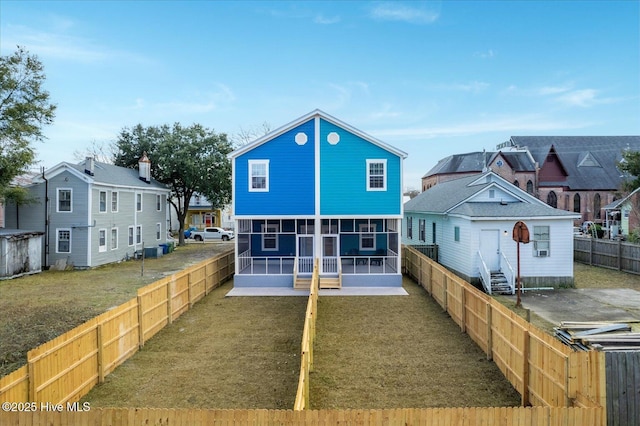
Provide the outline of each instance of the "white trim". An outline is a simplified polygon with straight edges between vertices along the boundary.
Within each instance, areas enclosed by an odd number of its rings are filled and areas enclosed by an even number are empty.
[[[366,224],[359,224],[359,229],[358,233],[359,237],[359,250],[371,250],[375,251],[377,247],[376,238],[376,233],[377,233],[375,224],[368,223]],[[367,236],[366,239],[371,238],[373,243],[373,247],[364,247],[362,243],[365,235],[371,235],[371,237]]]
[[[111,208],[111,212],[115,213],[119,212],[119,191],[113,191],[112,189],[111,194],[111,198],[110,202]],[[113,198],[115,194],[116,202],[116,209],[113,209]]]
[[[71,244],[72,242],[72,229],[70,228],[56,228],[56,244],[55,248],[57,253],[71,254],[72,250]],[[67,251],[59,251],[59,244],[60,240],[59,238],[59,234],[61,231],[65,231],[69,233],[69,238],[68,242],[69,246],[69,250]]]
[[[136,225],[135,234],[135,245],[142,244],[143,239],[142,236],[142,225]]]
[[[261,159],[257,160],[256,159],[252,160],[248,160],[248,192],[269,192],[270,160],[266,159]],[[264,174],[265,182],[265,188],[254,188],[252,180],[253,176],[253,165],[265,165],[265,176]]]
[[[388,177],[387,168],[387,159],[366,159],[366,191],[387,191],[387,175]],[[382,187],[371,187],[371,176],[372,178],[370,167],[373,164],[383,164],[383,172],[382,177],[383,181],[382,183]],[[377,174],[372,176],[378,176]]]
[[[156,223],[156,240],[159,241],[161,240],[162,234],[162,226],[161,222],[157,222],[159,223]]]
[[[156,210],[157,212],[161,212],[162,210],[162,195],[160,194],[156,194]]]
[[[56,213],[73,213],[73,188],[63,187],[60,187],[56,188]],[[69,210],[60,210],[60,191],[69,191]]]
[[[107,250],[107,229],[105,228],[99,228],[98,231],[99,240],[98,243],[99,244],[98,248],[98,252],[106,252]],[[101,237],[102,232],[103,234],[104,232],[104,244],[102,244]]]
[[[132,247],[135,246],[135,226],[131,225],[132,226],[128,226],[127,239],[127,243],[128,247]],[[128,238],[131,237],[130,239]]]
[[[117,227],[112,227],[111,230],[111,238],[110,242],[111,250],[117,250],[119,246],[119,228]],[[115,237],[114,239],[113,231],[115,231]],[[115,247],[114,244],[114,240],[115,242]]]
[[[136,213],[144,211],[143,210],[143,199],[144,201],[143,193],[138,191],[136,191],[134,197],[134,210]],[[140,197],[140,209],[138,209],[138,197]]]
[[[107,194],[108,194],[106,190],[99,190],[99,201],[98,212],[101,213],[107,213],[108,211],[108,199]],[[102,194],[104,194],[104,211],[101,207],[103,206],[101,205],[102,199]]]
[[[280,224],[270,224],[261,224],[261,251],[279,251],[279,242]],[[275,247],[268,247],[270,248],[265,247],[265,238],[267,234],[275,234],[274,241],[275,239]],[[274,231],[269,232],[270,227],[274,229]],[[271,239],[271,237],[268,238]]]

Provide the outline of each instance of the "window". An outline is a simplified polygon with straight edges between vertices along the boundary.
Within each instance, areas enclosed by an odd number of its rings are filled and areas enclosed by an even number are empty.
[[[530,194],[533,194],[533,182],[530,180],[528,180],[526,184],[526,192]]]
[[[128,244],[129,246],[133,246],[134,244],[134,228],[133,226],[129,226],[128,229]]]
[[[118,247],[118,228],[112,228],[111,231],[111,250],[116,250]]]
[[[113,212],[117,212],[118,210],[118,193],[119,192],[115,191],[111,193],[111,211]]]
[[[547,204],[552,207],[557,208],[557,196],[554,191],[552,191],[548,194],[547,199]]]
[[[142,234],[141,225],[137,225],[139,226],[136,226],[136,244],[140,244],[142,243],[142,239],[141,234]]]
[[[601,219],[601,198],[599,193],[596,193],[593,200],[593,209],[594,219]]]
[[[456,226],[454,228],[454,241],[459,242],[460,240],[460,227]]]
[[[57,212],[72,212],[72,190],[68,189],[60,188],[57,192],[58,199],[57,202]]]
[[[100,191],[99,194],[99,212],[106,212],[107,210],[107,195],[106,191]]]
[[[432,222],[432,244],[436,244],[436,223],[434,222]]]
[[[426,242],[426,221],[423,219],[419,219],[419,240],[423,242]]]
[[[269,192],[269,160],[249,160],[249,192]]]
[[[103,252],[107,250],[106,235],[106,229],[100,229],[99,232],[99,252]]]
[[[386,159],[379,160],[366,160],[367,170],[367,191],[386,191]]]
[[[514,186],[515,186],[519,188],[519,181],[517,179],[513,181]]]
[[[138,193],[136,195],[136,210],[137,212],[141,212],[142,210],[142,194]]]
[[[534,256],[539,257],[545,257],[549,256],[550,241],[550,237],[549,226],[534,226],[533,238],[534,246]]]
[[[412,217],[407,217],[407,236],[410,240],[411,239],[413,238],[412,233],[413,235],[412,222]]]
[[[495,191],[494,189],[490,189],[489,192],[489,198],[491,199],[495,198]]]
[[[161,239],[161,223],[157,223],[156,226],[156,239],[159,240]]]
[[[158,194],[156,196],[156,209],[157,211],[161,211],[161,205],[162,207],[161,200],[161,196],[162,195]]]
[[[57,232],[56,253],[71,253],[70,245],[71,241],[70,234],[71,236],[71,229],[58,229]]]
[[[373,224],[360,224],[359,227],[360,232],[359,236],[360,240],[360,244],[359,249],[362,250],[376,250],[375,236],[376,226]]]
[[[277,251],[279,247],[278,246],[278,240],[279,224],[261,224],[262,236],[262,251]]]

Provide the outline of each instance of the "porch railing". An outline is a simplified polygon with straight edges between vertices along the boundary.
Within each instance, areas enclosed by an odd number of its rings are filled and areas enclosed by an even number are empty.
[[[298,273],[307,274],[311,274],[313,273],[314,263],[314,258],[312,257],[298,257],[297,260],[297,271]]]
[[[336,257],[324,257],[322,260],[322,267],[321,272],[324,273],[329,273],[333,274],[338,273],[338,258]]]
[[[478,251],[479,263],[479,267],[481,279],[482,284],[484,289],[487,294],[491,295],[491,275],[489,270],[484,260],[480,251]]]
[[[365,273],[369,274],[382,273],[398,273],[398,256],[387,256],[373,255],[371,256],[342,256],[340,259],[343,274],[358,274]]]
[[[239,255],[238,260],[240,264],[239,270],[239,274],[265,275],[291,275],[293,272],[295,261],[295,257],[286,256],[288,257],[263,256],[257,257],[240,257]]]
[[[509,285],[511,289],[511,294],[515,294],[515,279],[516,275],[512,266],[503,252],[501,252],[500,261],[501,270],[507,280]]]

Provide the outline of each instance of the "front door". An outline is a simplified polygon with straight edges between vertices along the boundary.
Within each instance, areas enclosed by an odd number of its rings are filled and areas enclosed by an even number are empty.
[[[298,273],[309,273],[309,274],[313,272],[314,254],[314,237],[311,235],[298,235],[298,248],[297,252],[298,266]]]
[[[479,249],[482,256],[487,266],[490,271],[498,271],[500,268],[500,230],[481,230],[480,236]]]
[[[327,274],[338,274],[338,251],[337,236],[333,235],[327,235],[323,237],[323,244],[322,269],[322,273]]]

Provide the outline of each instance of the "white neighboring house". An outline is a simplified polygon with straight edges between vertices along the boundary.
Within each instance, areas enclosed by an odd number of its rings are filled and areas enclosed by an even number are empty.
[[[438,245],[438,262],[470,282],[481,283],[486,292],[513,293],[517,271],[517,244],[513,239],[513,228],[518,221],[524,222],[530,233],[530,244],[520,244],[520,270],[522,283],[524,287],[559,286],[573,285],[573,220],[579,219],[580,215],[553,208],[490,171],[440,183],[404,204],[403,243],[407,245]]]
[[[167,196],[171,193],[166,186],[152,179],[150,173],[151,163],[144,154],[138,163],[139,170],[131,169],[97,162],[90,158],[79,164],[61,163],[48,170],[41,176],[34,177],[32,184],[26,187],[35,203],[19,206],[8,204],[5,209],[5,220],[7,227],[43,232],[42,264],[44,268],[51,266],[72,266],[76,268],[89,268],[130,258],[143,248],[152,250],[167,242],[168,210]]]

